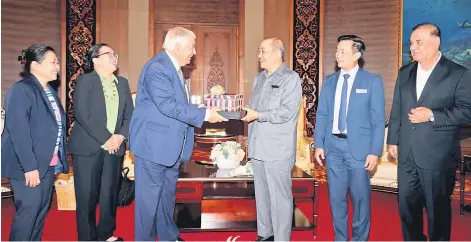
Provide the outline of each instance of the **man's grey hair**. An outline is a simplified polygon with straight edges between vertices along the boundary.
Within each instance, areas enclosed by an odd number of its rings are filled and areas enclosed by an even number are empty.
[[[284,56],[285,48],[284,44],[282,40],[278,38],[269,38],[271,39],[268,39],[272,41],[272,45],[273,51],[280,51],[281,55],[282,62],[284,62],[285,61]]]
[[[183,45],[187,44],[189,38],[191,37],[195,39],[196,37],[194,33],[192,31],[182,27],[176,27],[169,29],[165,37],[164,44],[163,42],[162,48],[166,50],[174,50],[177,44]]]

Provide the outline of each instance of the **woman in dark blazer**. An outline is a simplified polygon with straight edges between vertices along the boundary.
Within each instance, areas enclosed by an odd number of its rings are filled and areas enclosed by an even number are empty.
[[[116,216],[118,185],[122,163],[126,148],[124,142],[128,135],[129,125],[134,107],[129,86],[127,79],[113,74],[117,69],[118,55],[107,44],[96,44],[90,48],[87,54],[86,62],[91,72],[77,77],[73,98],[75,123],[67,144],[68,151],[72,153],[76,201],[77,205],[76,211],[78,240],[95,240],[122,241],[121,238],[113,236],[116,225]],[[98,224],[96,222],[96,204],[100,203],[100,214]]]
[[[25,77],[13,85],[6,95],[6,106],[5,127],[2,134],[1,175],[8,178],[13,190],[16,211],[11,228],[9,240],[32,241],[41,240],[42,233],[45,217],[50,205],[55,174],[60,172],[68,173],[68,168],[65,150],[65,129],[66,117],[56,92],[48,83],[56,79],[59,71],[59,63],[54,50],[50,46],[37,44],[30,47],[18,58],[25,67]]]

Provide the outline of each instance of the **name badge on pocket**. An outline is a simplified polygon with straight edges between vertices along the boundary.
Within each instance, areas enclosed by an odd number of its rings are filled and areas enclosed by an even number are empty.
[[[364,94],[368,93],[367,89],[356,89],[356,93],[362,94],[363,92]]]

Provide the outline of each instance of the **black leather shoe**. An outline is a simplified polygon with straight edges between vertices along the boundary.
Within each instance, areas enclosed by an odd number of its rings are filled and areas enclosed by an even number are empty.
[[[265,239],[262,239],[265,237],[258,236],[256,240],[257,241],[274,241],[274,236],[271,236]]]
[[[185,241],[180,237],[178,237],[176,241],[178,242],[181,241]]]
[[[124,241],[124,239],[120,237],[116,237],[118,238],[115,240],[113,241]]]

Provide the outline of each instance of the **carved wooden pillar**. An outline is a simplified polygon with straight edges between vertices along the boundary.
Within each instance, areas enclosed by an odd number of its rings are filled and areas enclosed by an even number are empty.
[[[97,11],[96,0],[67,0],[65,4],[66,38],[65,42],[66,60],[65,77],[67,85],[66,88],[67,97],[66,101],[67,119],[67,136],[69,135],[74,122],[73,93],[74,91],[76,78],[80,75],[84,73],[84,59],[89,48],[96,42],[97,30]]]
[[[318,94],[319,63],[320,23],[320,4],[321,0],[312,0],[308,1],[304,0],[294,0],[294,25],[293,42],[294,46],[293,51],[293,69],[298,73],[302,80],[303,95],[307,98],[306,106],[307,112],[307,134],[310,138],[313,134],[316,115]]]

